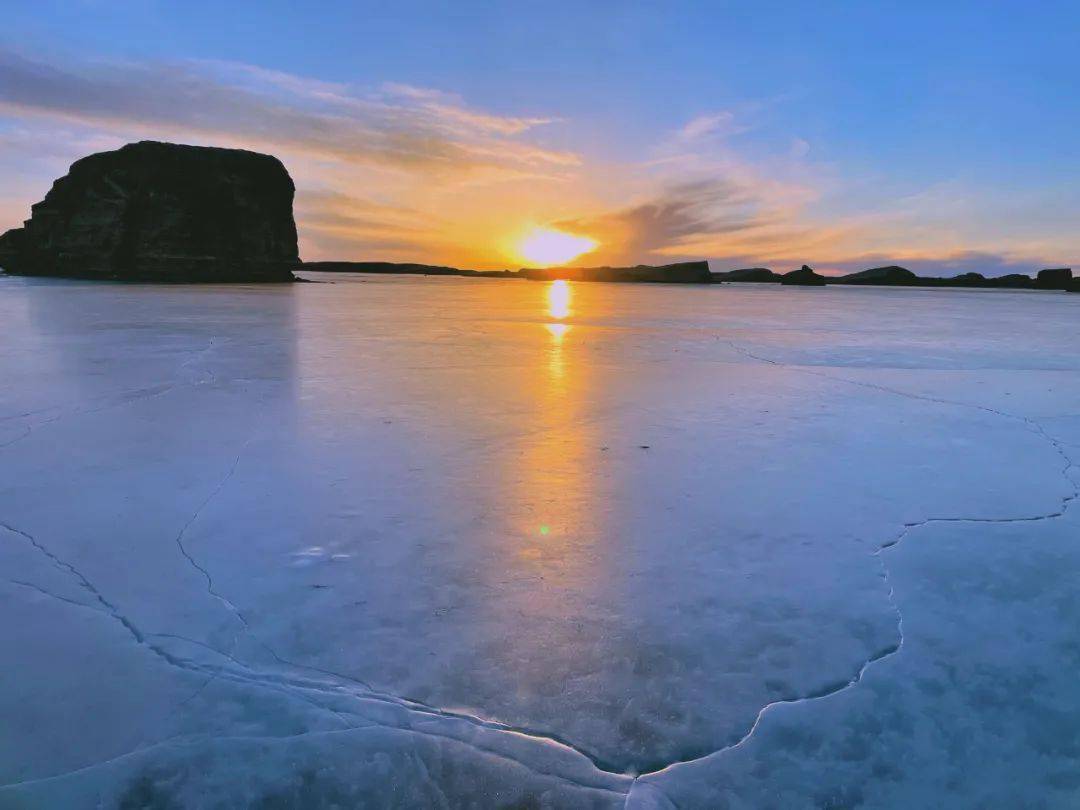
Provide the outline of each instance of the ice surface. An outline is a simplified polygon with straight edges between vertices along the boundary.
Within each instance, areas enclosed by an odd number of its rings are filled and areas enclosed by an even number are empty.
[[[1074,458],[1080,450],[1080,363],[1074,351],[1080,295],[1018,291],[573,285],[568,315],[550,303],[551,286],[495,279],[335,277],[329,283],[268,287],[159,287],[0,278],[0,572],[0,807],[197,806],[510,806],[753,807],[1076,806],[1080,793],[1080,616]]]

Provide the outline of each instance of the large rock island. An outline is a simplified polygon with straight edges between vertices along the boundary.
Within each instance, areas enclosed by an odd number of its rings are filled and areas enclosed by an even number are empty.
[[[0,268],[11,274],[123,280],[211,282],[293,281],[292,271],[298,263],[297,233],[292,210],[295,189],[287,170],[277,158],[249,151],[144,141],[79,159],[66,175],[56,181],[44,200],[32,206],[31,218],[23,226],[0,235]]]

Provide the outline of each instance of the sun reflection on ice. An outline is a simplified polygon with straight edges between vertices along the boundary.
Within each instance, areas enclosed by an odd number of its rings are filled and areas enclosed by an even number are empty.
[[[547,290],[548,310],[550,317],[557,319],[564,319],[571,314],[570,306],[572,294],[569,282],[565,280],[556,280],[551,282]]]
[[[571,313],[570,305],[572,296],[570,284],[567,280],[555,280],[550,283],[546,291],[546,295],[548,308],[547,313],[550,317],[559,320],[567,318]],[[544,326],[553,338],[549,353],[549,374],[552,380],[560,380],[565,372],[562,349],[562,341],[571,328],[567,323],[549,323]]]
[[[568,324],[560,323],[553,323],[551,324],[546,324],[545,327],[558,344],[571,328]]]

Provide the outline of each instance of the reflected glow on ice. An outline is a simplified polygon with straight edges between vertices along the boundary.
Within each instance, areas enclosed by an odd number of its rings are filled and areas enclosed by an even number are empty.
[[[548,313],[552,318],[563,319],[572,314],[570,309],[571,297],[571,289],[570,282],[566,280],[555,280],[550,282],[547,289]]]

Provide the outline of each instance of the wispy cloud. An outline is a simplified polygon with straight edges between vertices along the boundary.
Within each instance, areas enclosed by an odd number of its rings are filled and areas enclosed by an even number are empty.
[[[353,196],[345,192],[327,191],[301,191],[297,196],[295,209],[299,228],[304,244],[302,253],[310,259],[353,258],[374,251],[380,259],[414,261],[427,256],[443,254],[455,246],[449,235],[454,232],[452,224],[415,209],[404,206],[385,204]]]
[[[93,126],[172,137],[207,138],[290,150],[331,159],[427,174],[433,177],[481,175],[489,179],[553,176],[580,163],[578,155],[525,142],[514,137],[551,119],[536,117],[503,116],[470,108],[451,96],[398,85],[364,94],[341,84],[324,82],[257,67],[223,62],[87,62],[59,65],[0,51],[0,109],[10,115],[46,117]]]
[[[594,235],[604,244],[596,258],[603,261],[620,262],[668,254],[681,255],[688,252],[682,246],[705,237],[718,238],[724,235],[754,230],[771,221],[772,216],[765,208],[763,200],[751,189],[730,179],[698,179],[675,185],[639,203],[594,216],[563,220],[556,223],[557,228]]]
[[[557,119],[546,117],[523,117],[495,115],[467,107],[458,96],[436,90],[397,83],[385,83],[383,88],[389,95],[409,99],[415,102],[418,107],[428,112],[433,121],[439,121],[445,126],[456,124],[466,131],[479,131],[509,136],[519,134],[538,126],[554,123]]]
[[[707,135],[730,134],[741,131],[742,127],[737,127],[735,115],[729,111],[721,111],[715,113],[699,116],[686,123],[677,133],[680,140],[687,142],[698,140]]]

